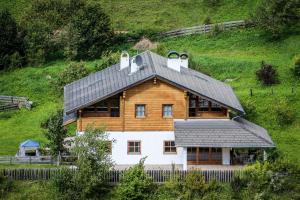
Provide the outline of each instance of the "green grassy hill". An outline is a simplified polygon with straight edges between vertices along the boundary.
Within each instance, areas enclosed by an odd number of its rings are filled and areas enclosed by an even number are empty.
[[[137,0],[98,0],[111,18],[113,26],[116,30],[126,30],[130,31],[145,30],[168,30],[170,29],[197,25],[202,24],[204,19],[209,16],[212,20],[212,22],[221,22],[233,20],[238,20],[247,18],[257,5],[258,0],[223,0],[219,5],[212,7],[206,5],[203,1],[195,0],[175,0],[171,1],[157,0],[135,1]],[[32,0],[0,0],[0,9],[6,8],[10,10],[18,20],[26,10]]]
[[[250,119],[266,128],[279,148],[290,158],[296,160],[300,164],[299,156],[300,152],[300,100],[300,81],[295,79],[290,72],[295,56],[300,54],[300,34],[294,33],[282,40],[275,42],[266,41],[257,29],[248,29],[224,32],[214,37],[204,35],[200,36],[193,36],[157,41],[166,46],[167,50],[187,51],[193,54],[195,60],[200,63],[198,70],[203,71],[220,80],[232,80],[227,83],[232,86],[242,103],[250,102],[254,105],[255,113]],[[36,104],[32,110],[23,109],[19,111],[0,113],[0,155],[14,155],[17,151],[20,142],[29,138],[39,140],[44,144],[47,142],[43,135],[43,131],[39,124],[58,108],[62,108],[62,98],[57,96],[51,86],[51,82],[69,63],[64,61],[56,61],[41,67],[28,67],[10,72],[0,72],[0,94],[7,95],[27,96]],[[160,0],[148,1],[142,1],[137,4],[134,0],[114,1],[102,1],[102,5],[111,17],[114,27],[119,30],[129,30],[134,31],[138,30],[157,29],[164,30],[201,24],[205,16],[210,16],[214,22],[242,19],[247,18],[256,5],[258,0],[253,1],[249,0],[238,1],[230,0],[224,0],[220,6],[213,8],[208,8],[201,2],[195,0],[183,1],[164,1]],[[271,87],[264,87],[256,81],[255,72],[260,66],[262,60],[274,64],[279,72],[280,83]],[[293,124],[285,127],[278,127],[275,117],[275,109],[278,101],[287,99],[289,106],[295,110],[295,120]],[[0,0],[0,9],[7,8],[11,10],[18,20],[29,5],[30,1],[20,0],[14,0],[10,1]],[[126,44],[119,48],[130,50],[133,44]],[[97,61],[91,61],[86,63],[91,70]],[[252,87],[255,96],[250,97],[249,92]],[[274,93],[270,93],[272,88]],[[291,92],[294,87],[294,93]]]
[[[289,158],[297,160],[300,164],[299,156],[300,152],[300,110],[299,112],[300,102],[296,99],[300,99],[300,81],[293,78],[290,69],[293,64],[293,58],[300,53],[300,35],[293,35],[281,41],[271,43],[264,40],[259,31],[252,29],[225,32],[216,37],[202,36],[194,36],[164,40],[159,42],[169,49],[175,49],[179,51],[188,50],[200,64],[199,70],[207,72],[212,76],[221,80],[231,79],[234,81],[228,82],[234,89],[241,102],[251,101],[255,106],[255,114],[251,120],[265,127],[270,133],[274,141],[278,146]],[[4,113],[0,114],[0,125],[1,129],[0,140],[0,155],[15,154],[20,141],[30,138],[46,142],[40,127],[40,122],[57,109],[62,107],[62,99],[56,96],[51,88],[51,80],[50,76],[53,78],[69,64],[60,60],[42,67],[35,68],[29,67],[13,71],[0,74],[0,94],[12,95],[27,96],[37,104],[31,111],[23,110],[10,113]],[[263,87],[256,81],[255,72],[260,66],[262,60],[273,64],[277,67],[280,79],[280,83],[272,87],[275,94],[271,94],[271,87]],[[278,126],[275,117],[274,110],[279,101],[283,99],[288,99],[290,105],[296,112],[295,121],[293,124],[283,128]],[[94,65],[95,61],[86,63],[91,69]],[[254,92],[254,96],[250,98],[249,91],[251,87]],[[124,48],[130,49],[130,45],[125,45]],[[294,87],[294,93],[290,92]]]

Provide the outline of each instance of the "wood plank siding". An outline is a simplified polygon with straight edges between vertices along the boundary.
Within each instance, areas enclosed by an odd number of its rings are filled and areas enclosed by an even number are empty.
[[[82,112],[77,121],[77,130],[84,131],[89,123],[96,127],[104,127],[109,131],[171,131],[174,129],[173,124],[173,119],[184,119],[188,118],[189,97],[186,91],[164,82],[155,78],[133,87],[113,97],[114,99],[118,98],[120,99],[119,106],[119,117],[111,117],[109,112],[111,108],[108,103],[108,112],[104,114],[87,113],[91,111],[87,109],[83,109]],[[208,113],[198,117],[199,118],[227,118],[227,110],[224,112]],[[145,105],[145,117],[136,117],[136,105]],[[163,117],[163,105],[172,105],[172,117]]]

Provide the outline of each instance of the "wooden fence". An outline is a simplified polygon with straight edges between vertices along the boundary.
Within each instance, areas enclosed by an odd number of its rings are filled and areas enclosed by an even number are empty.
[[[29,99],[25,97],[9,96],[2,96],[1,94],[0,99],[0,111],[6,111],[16,109],[23,107],[28,108],[26,109],[31,109],[32,103],[32,102],[28,100]]]
[[[214,30],[215,26],[216,27],[221,30],[227,30],[237,28],[241,28],[245,27],[246,24],[244,20],[239,20],[241,21],[232,21],[221,23],[205,25],[203,25],[191,27],[179,29],[174,30],[165,32],[159,34],[159,37],[173,37],[189,35],[196,34],[203,34],[208,33]]]
[[[55,168],[49,168],[45,169],[0,169],[0,174],[5,176],[12,180],[48,180],[56,174],[61,172],[61,169]],[[213,180],[221,182],[230,182],[235,175],[239,175],[244,172],[241,170],[210,170],[200,171],[200,170],[195,172],[202,174],[207,182]],[[146,172],[152,179],[154,183],[163,183],[169,180],[171,176],[175,176],[182,180],[192,171],[176,170],[177,171],[166,170],[147,170]],[[110,184],[115,184],[119,183],[123,176],[126,171],[124,170],[113,170],[108,173],[107,177],[106,177]],[[76,173],[76,169],[69,169],[74,173]]]
[[[78,157],[70,156],[60,156],[56,158],[54,158],[50,156],[29,156],[23,157],[5,156],[0,156],[0,163],[7,164],[57,164],[59,161],[59,164],[66,165],[70,165],[74,164],[77,158]]]

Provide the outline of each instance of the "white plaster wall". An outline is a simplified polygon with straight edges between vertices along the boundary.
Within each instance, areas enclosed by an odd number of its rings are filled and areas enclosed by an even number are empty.
[[[225,165],[230,165],[230,148],[222,148],[222,164]]]
[[[166,140],[175,140],[174,136],[174,132],[160,131],[151,131],[141,132],[135,131],[137,132],[107,132],[109,140],[113,140],[116,141],[112,143],[112,160],[118,165],[130,165],[138,163],[141,158],[147,156],[145,164],[154,165],[169,165],[173,163],[176,164],[182,164],[183,159],[182,158],[183,148],[177,148],[177,154],[164,154],[163,149],[163,142]],[[127,144],[128,140],[141,140],[141,154],[137,155],[127,154]]]

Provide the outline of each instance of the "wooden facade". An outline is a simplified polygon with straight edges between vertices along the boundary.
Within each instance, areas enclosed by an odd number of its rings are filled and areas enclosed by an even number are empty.
[[[103,103],[100,102],[94,105],[79,111],[79,116],[77,122],[77,131],[84,131],[89,124],[90,124],[96,127],[104,127],[109,131],[170,131],[174,130],[173,123],[173,119],[202,118],[228,118],[228,110],[222,107],[222,111],[216,112],[209,111],[205,112],[197,112],[196,116],[191,117],[189,113],[190,111],[189,107],[190,95],[187,91],[184,90],[154,78],[141,84],[128,89],[117,95],[111,98],[106,100],[106,109]],[[136,105],[145,105],[145,116],[136,118]],[[163,117],[163,105],[172,105],[172,117]],[[119,104],[115,103],[111,103],[111,101],[115,101],[119,98]],[[113,109],[115,113],[111,113]],[[119,113],[116,114],[117,109]]]

